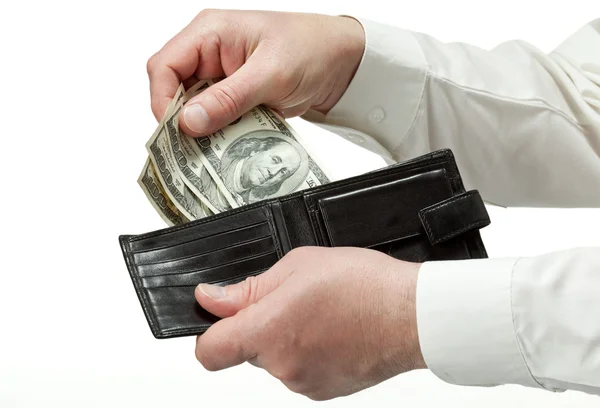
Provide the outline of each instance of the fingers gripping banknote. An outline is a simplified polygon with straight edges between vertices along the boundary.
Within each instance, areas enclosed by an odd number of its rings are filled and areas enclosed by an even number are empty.
[[[190,220],[202,218],[212,214],[209,208],[187,187],[179,173],[177,164],[169,146],[168,134],[166,127],[165,120],[163,119],[154,134],[147,143],[146,147],[159,179],[165,191],[173,203],[186,218]],[[169,117],[173,108],[178,105],[183,97],[183,86],[181,85],[167,111],[165,118]]]
[[[235,208],[240,206],[328,183],[328,178],[299,142],[293,129],[279,115],[265,107],[259,105],[226,127],[207,137],[195,138],[185,137],[189,146],[196,154],[230,205]],[[198,88],[202,89],[205,85],[197,83]]]
[[[179,128],[178,117],[183,104],[212,85],[214,81],[201,81],[189,89],[176,103],[172,111],[167,117],[165,122],[165,126],[171,151],[177,165],[177,170],[181,178],[192,192],[214,213],[219,213],[231,209],[231,206],[204,165],[201,159],[202,154],[196,144],[194,139],[183,134]]]
[[[138,182],[156,210],[169,225],[175,225],[256,202],[327,183],[329,179],[300,143],[294,130],[278,114],[263,106],[257,106],[224,128],[209,136],[197,138],[185,135],[179,127],[178,119],[180,110],[188,100],[209,88],[216,81],[204,80],[197,83],[185,92],[181,84],[154,133],[146,145],[149,156]],[[152,182],[159,185],[154,189]]]

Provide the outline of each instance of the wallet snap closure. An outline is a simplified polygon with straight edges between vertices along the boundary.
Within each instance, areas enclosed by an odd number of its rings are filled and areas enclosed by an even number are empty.
[[[470,230],[483,228],[491,223],[484,203],[478,191],[473,190],[468,192],[455,196],[423,209],[419,213],[419,217],[431,244],[435,245],[458,236]]]

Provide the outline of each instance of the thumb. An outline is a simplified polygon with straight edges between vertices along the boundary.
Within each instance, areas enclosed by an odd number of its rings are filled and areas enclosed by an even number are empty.
[[[224,286],[205,284],[200,284],[196,287],[195,294],[196,299],[200,305],[209,312],[219,317],[224,318],[235,315],[237,312],[258,301],[273,291],[282,284],[285,279],[291,275],[293,270],[289,268],[282,268],[279,264],[275,264],[272,268],[261,274],[256,276],[251,276],[240,282],[235,284]]]
[[[179,121],[181,129],[189,136],[204,136],[217,131],[225,127],[253,108],[265,102],[263,99],[269,88],[269,78],[261,64],[255,60],[250,59],[230,76],[216,83],[198,95],[188,101],[180,114]]]

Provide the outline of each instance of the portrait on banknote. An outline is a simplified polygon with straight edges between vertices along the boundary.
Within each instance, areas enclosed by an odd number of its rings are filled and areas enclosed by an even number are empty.
[[[280,132],[265,129],[250,132],[240,137],[226,149],[222,156],[221,173],[226,185],[230,191],[241,196],[245,202],[250,203],[276,196],[283,195],[295,191],[304,181],[308,174],[308,155],[303,147],[293,139],[284,135]]]
[[[328,178],[299,142],[293,130],[286,121],[273,111],[263,106],[257,106],[228,125],[207,136],[193,137],[184,134],[179,127],[179,113],[184,103],[208,88],[213,81],[200,81],[187,91],[180,85],[163,118],[146,145],[152,167],[157,171],[157,179],[172,207],[167,208],[152,195],[146,184],[139,182],[142,188],[161,216],[170,224],[177,224],[224,212],[251,203],[280,196],[327,183]],[[169,211],[173,207],[179,212],[175,218]],[[149,169],[144,169],[143,174],[149,174]]]

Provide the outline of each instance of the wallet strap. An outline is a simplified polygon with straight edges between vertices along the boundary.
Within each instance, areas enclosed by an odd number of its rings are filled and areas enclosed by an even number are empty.
[[[425,208],[419,211],[419,217],[431,244],[435,245],[458,236],[470,230],[483,228],[491,223],[483,201],[477,190],[471,190]]]

